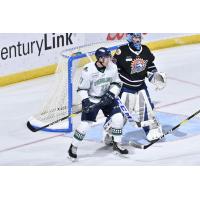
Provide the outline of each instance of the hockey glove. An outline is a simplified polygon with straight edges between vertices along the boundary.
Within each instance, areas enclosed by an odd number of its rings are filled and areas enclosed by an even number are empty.
[[[157,72],[153,73],[149,73],[149,77],[148,77],[150,82],[155,85],[157,91],[158,90],[162,90],[166,85],[166,74],[161,72]]]
[[[83,112],[87,113],[91,112],[93,103],[88,99],[90,98],[85,98],[87,99],[83,99],[82,102],[82,108]]]
[[[100,103],[101,106],[106,106],[111,104],[111,102],[112,104],[115,98],[115,95],[111,92],[109,91],[105,93],[102,97]]]

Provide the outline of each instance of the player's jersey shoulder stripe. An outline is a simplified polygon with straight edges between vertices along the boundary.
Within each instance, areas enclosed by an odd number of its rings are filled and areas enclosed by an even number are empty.
[[[129,84],[125,82],[122,81],[123,83],[124,84],[131,87],[136,88],[142,85],[143,83],[143,82],[139,84],[136,85],[135,83],[135,85]]]
[[[156,68],[156,66],[154,65],[152,66],[148,66],[148,69]]]

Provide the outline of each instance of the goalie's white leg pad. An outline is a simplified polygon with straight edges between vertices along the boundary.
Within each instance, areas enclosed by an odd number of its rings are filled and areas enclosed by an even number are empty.
[[[133,93],[123,92],[121,98],[120,97],[122,104],[126,105],[125,106],[128,110],[131,115],[134,119],[134,120],[139,121],[138,117],[135,112],[135,107],[138,96],[138,93],[137,92]],[[124,127],[127,122],[127,119],[128,118],[124,117]]]
[[[141,110],[139,111],[141,112],[140,117],[141,117],[140,119],[145,121],[146,119],[149,123],[150,122],[148,126],[147,127],[143,127],[143,129],[147,136],[147,140],[152,141],[162,137],[163,135],[162,128],[155,116],[154,107],[149,96],[149,94],[147,90],[142,90],[139,92],[140,96],[140,103],[144,106],[139,106]]]
[[[147,135],[147,140],[151,142],[152,141],[160,138],[164,135],[162,129],[162,128],[163,127],[159,126],[156,128],[150,129],[148,134]]]

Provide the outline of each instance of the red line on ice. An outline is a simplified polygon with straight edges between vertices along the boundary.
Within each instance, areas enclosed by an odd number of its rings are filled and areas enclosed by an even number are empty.
[[[191,82],[189,81],[187,81],[179,79],[169,76],[168,78],[172,80],[173,80],[184,83],[189,84],[195,86],[200,87],[200,84]]]
[[[196,99],[200,98],[200,96],[197,96],[189,98],[179,101],[164,105],[156,107],[156,109],[158,109],[171,106],[182,103]]]
[[[51,139],[58,137],[63,136],[63,134],[58,134],[60,135],[57,135],[45,138],[38,140],[23,144],[8,148],[0,150],[0,153],[12,150],[26,146],[37,143]]]
[[[200,98],[200,96],[197,96],[189,98],[179,101],[164,105],[156,107],[156,109],[160,109],[161,108],[170,106],[175,105],[181,103],[182,103],[193,100],[199,98]],[[200,84],[195,83],[188,81],[183,80],[172,77],[168,77],[169,79],[184,83],[192,85],[198,87],[200,87]]]

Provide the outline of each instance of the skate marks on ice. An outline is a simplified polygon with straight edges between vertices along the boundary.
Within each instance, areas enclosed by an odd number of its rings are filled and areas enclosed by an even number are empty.
[[[130,159],[135,153],[135,149],[127,145],[124,145],[124,147],[128,149],[129,153],[128,155],[122,155],[113,151],[113,147],[111,146],[104,146],[106,145],[102,142],[98,143],[97,142],[93,142],[94,145],[96,143],[95,147],[92,149],[91,147],[86,153],[84,148],[83,150],[83,147],[80,147],[79,152],[77,163],[72,163],[72,165],[75,164],[81,165],[81,164],[85,165],[86,162],[91,163],[88,165],[104,165],[106,162],[106,165],[111,165],[113,164],[113,160],[117,165],[117,160],[121,162],[125,161],[126,160],[130,160]],[[103,162],[106,161],[105,163]]]

